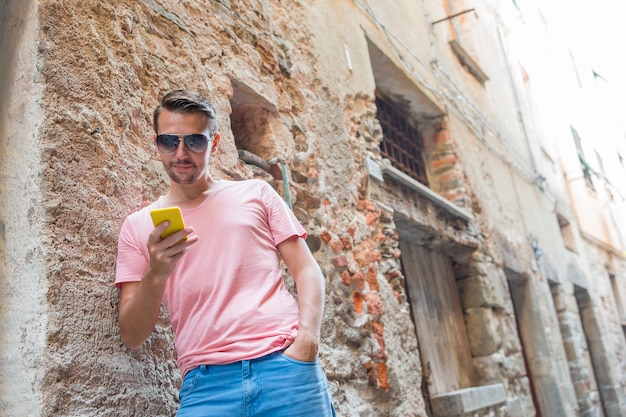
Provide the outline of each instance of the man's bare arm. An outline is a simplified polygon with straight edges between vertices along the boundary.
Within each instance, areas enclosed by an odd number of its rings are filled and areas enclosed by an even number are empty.
[[[298,334],[294,342],[285,352],[289,356],[298,360],[310,362],[315,361],[319,348],[325,291],[325,280],[317,263],[303,238],[293,237],[278,245],[279,252],[295,282],[298,296],[299,311],[299,327]]]
[[[184,254],[187,248],[198,240],[198,236],[191,236],[186,240],[180,240],[185,236],[189,235],[194,229],[188,228],[161,240],[160,235],[167,227],[166,221],[155,228],[148,238],[147,244],[150,257],[150,262],[140,282],[131,282],[122,284],[121,289],[119,307],[119,322],[122,341],[131,348],[135,349],[145,342],[152,332],[158,319],[160,307],[167,279],[178,261]]]

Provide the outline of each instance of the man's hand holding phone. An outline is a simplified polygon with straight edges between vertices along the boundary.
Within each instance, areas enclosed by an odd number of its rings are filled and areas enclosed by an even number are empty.
[[[147,244],[150,257],[150,263],[148,267],[150,274],[157,278],[164,280],[170,275],[179,259],[182,257],[188,247],[197,242],[198,238],[196,235],[189,236],[194,230],[190,227],[185,227],[181,212],[178,207],[170,207],[162,209],[156,209],[151,211],[151,215],[155,228],[148,238]]]

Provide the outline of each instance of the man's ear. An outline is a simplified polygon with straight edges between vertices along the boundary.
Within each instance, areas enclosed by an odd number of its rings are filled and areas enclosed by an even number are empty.
[[[156,145],[156,138],[157,134],[153,132],[152,137],[152,141],[151,146],[152,146],[154,150],[154,155],[158,158],[156,159],[160,159],[160,154]]]
[[[214,135],[212,143],[211,152],[213,154],[217,152],[218,145],[221,139],[221,134],[220,136],[219,132]]]

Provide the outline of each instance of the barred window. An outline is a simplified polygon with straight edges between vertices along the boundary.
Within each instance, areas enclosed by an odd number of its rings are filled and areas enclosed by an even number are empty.
[[[412,125],[404,115],[392,105],[378,96],[376,99],[377,110],[377,118],[381,125],[383,132],[383,140],[380,145],[381,155],[391,161],[393,166],[423,184],[428,186],[424,162],[422,157],[423,145],[423,139],[418,129]]]

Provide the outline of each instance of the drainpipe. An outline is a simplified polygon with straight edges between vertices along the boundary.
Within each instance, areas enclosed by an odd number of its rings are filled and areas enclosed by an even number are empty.
[[[290,190],[285,158],[281,156],[275,157],[267,161],[255,154],[246,150],[238,149],[238,155],[239,159],[248,164],[254,165],[270,174],[276,179],[282,179],[285,198],[286,203],[291,210],[293,209],[290,193]],[[280,169],[277,168],[280,163]]]

